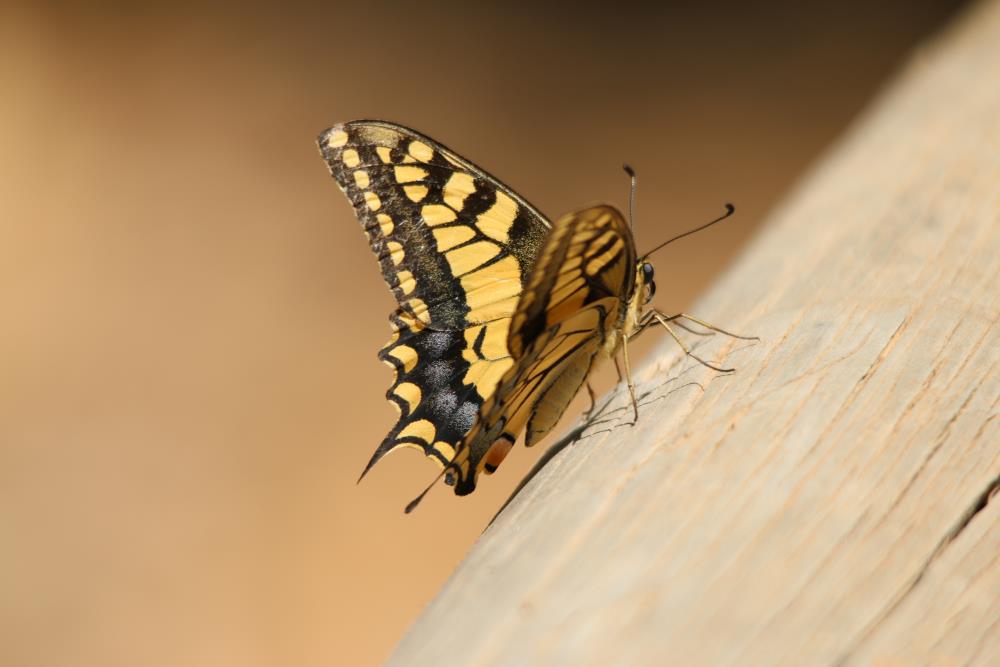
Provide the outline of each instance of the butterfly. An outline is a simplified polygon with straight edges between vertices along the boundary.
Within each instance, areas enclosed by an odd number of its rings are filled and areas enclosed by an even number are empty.
[[[683,313],[670,316],[647,306],[655,293],[653,265],[637,253],[630,225],[616,208],[608,205],[590,206],[551,222],[535,207],[488,173],[446,147],[409,128],[378,120],[359,120],[333,126],[319,135],[318,145],[331,173],[353,206],[399,308],[389,317],[393,334],[378,356],[396,371],[386,397],[399,411],[399,419],[368,461],[361,478],[385,455],[400,448],[416,448],[441,466],[441,474],[460,496],[474,491],[480,473],[493,474],[523,431],[529,447],[554,427],[600,357],[622,357],[636,420],[639,414],[625,343],[652,326],[664,326],[688,354],[693,354],[669,325],[686,321],[730,335],[734,335]],[[734,212],[729,204],[725,215],[707,224],[713,224]],[[424,493],[406,508],[412,511]]]

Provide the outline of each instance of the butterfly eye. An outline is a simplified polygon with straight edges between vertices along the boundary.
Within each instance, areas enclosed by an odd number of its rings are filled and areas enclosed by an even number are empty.
[[[643,282],[648,285],[652,283],[653,279],[654,271],[652,264],[644,262],[641,268],[643,278]]]

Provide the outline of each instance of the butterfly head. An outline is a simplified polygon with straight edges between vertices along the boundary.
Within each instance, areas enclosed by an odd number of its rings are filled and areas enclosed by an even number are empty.
[[[649,303],[655,294],[656,288],[654,280],[654,269],[652,264],[647,261],[640,261],[639,272],[642,285],[642,304],[645,305]]]

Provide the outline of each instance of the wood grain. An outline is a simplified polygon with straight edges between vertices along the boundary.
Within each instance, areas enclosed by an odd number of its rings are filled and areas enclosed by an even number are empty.
[[[714,337],[697,340],[699,353],[738,367],[736,374],[718,375],[681,356],[667,337],[641,375],[640,423],[632,429],[621,391],[600,417],[570,439],[504,509],[398,647],[391,665],[929,664],[1000,664],[1000,502],[991,496],[1000,485],[1000,435],[998,431],[1000,275],[1000,1],[980,4],[920,53],[770,218],[762,233],[696,308],[696,314],[732,329],[761,336],[759,344]]]

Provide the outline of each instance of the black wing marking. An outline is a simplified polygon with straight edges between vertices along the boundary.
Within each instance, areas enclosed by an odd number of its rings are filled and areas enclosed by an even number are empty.
[[[491,395],[510,363],[506,340],[510,317],[550,225],[536,208],[475,165],[436,142],[408,128],[380,121],[356,121],[328,128],[318,139],[319,147],[337,183],[349,198],[400,308],[390,318],[394,336],[378,355],[397,372],[386,397],[401,410],[399,420],[376,450],[364,472],[385,454],[399,447],[417,447],[442,465],[451,460],[457,445],[472,426],[480,405]]]

